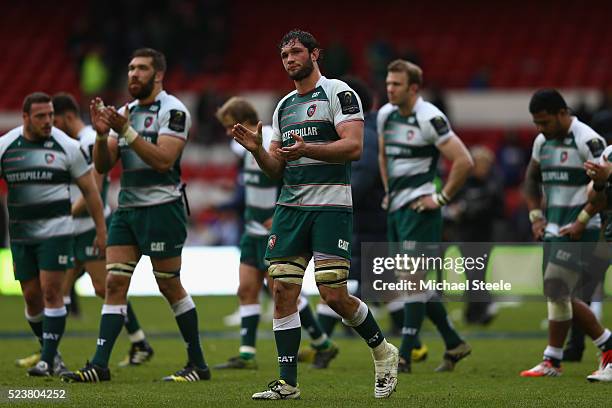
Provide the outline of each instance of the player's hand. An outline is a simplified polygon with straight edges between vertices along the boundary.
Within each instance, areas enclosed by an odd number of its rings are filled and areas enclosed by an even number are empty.
[[[587,225],[577,220],[571,224],[563,227],[559,231],[560,236],[569,236],[571,240],[577,241],[581,238]]]
[[[612,164],[608,162],[606,157],[604,155],[603,159],[606,164],[602,165],[588,161],[584,163],[584,167],[588,176],[592,179],[595,184],[601,185],[606,183],[612,171]]]
[[[97,97],[90,101],[90,116],[92,125],[98,134],[103,135],[107,135],[109,132],[111,127],[108,119],[108,115],[106,112],[106,108],[101,98]]]
[[[306,145],[303,138],[295,133],[292,133],[291,135],[295,142],[293,145],[286,147],[280,149],[281,156],[288,162],[297,160],[305,155]]]
[[[534,221],[531,226],[534,239],[534,240],[539,241],[543,239],[544,235],[545,228],[547,223],[546,219],[542,218],[541,218]]]
[[[96,237],[94,238],[93,245],[94,251],[97,251],[98,257],[99,258],[105,258],[105,253],[107,238],[107,234],[106,230],[97,232],[99,231],[96,230]]]
[[[129,108],[127,104],[124,107],[124,114],[121,114],[113,107],[106,108],[109,110],[109,122],[111,127],[118,135],[122,135],[127,130],[130,125],[129,114]]]
[[[381,203],[381,208],[386,211],[387,209],[388,211],[389,203],[389,195],[387,192],[383,198],[382,202]]]
[[[420,197],[411,204],[411,209],[419,213],[425,211],[429,211],[434,210],[440,208],[439,204],[433,199],[433,195],[428,195]]]
[[[257,129],[256,132],[251,131],[241,124],[234,125],[231,131],[234,139],[246,149],[250,152],[253,153],[262,147],[263,142],[262,129],[263,125],[260,120],[257,125]]]

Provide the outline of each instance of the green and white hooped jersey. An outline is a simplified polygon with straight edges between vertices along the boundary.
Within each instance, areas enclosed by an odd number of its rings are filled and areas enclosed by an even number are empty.
[[[93,154],[93,148],[96,138],[96,131],[90,126],[86,126],[78,133],[78,141],[82,150],[86,156],[87,163],[91,165]],[[92,217],[87,213],[73,217],[74,225],[74,234],[77,235],[95,228],[95,224]],[[104,207],[104,217],[107,218],[111,213],[111,209],[107,202],[107,194],[110,183],[108,173],[104,177],[102,186],[101,197]],[[71,204],[74,204],[82,195],[80,190],[74,182],[70,186],[70,196]]]
[[[328,79],[322,76],[317,82],[315,89],[303,95],[293,91],[282,99],[277,106],[273,118],[273,141],[279,142],[285,147],[295,144],[291,135],[294,131],[309,144],[328,144],[340,139],[336,129],[343,122],[364,120],[362,107],[358,95],[344,82],[333,79]],[[351,162],[333,163],[303,157],[285,164],[283,184],[278,204],[306,211],[352,211],[352,200],[350,180]]]
[[[119,208],[151,206],[171,202],[181,198],[180,183],[180,156],[169,171],[165,173],[159,173],[142,160],[130,147],[124,139],[120,137],[119,141],[120,155],[123,169],[120,182],[121,187],[118,200]],[[138,100],[132,102],[128,105],[130,110],[130,124],[146,142],[157,144],[158,135],[172,136],[186,141],[191,125],[191,117],[183,102],[161,90],[151,105],[140,105]],[[111,131],[111,137],[117,138],[117,134]],[[120,113],[123,113],[124,108],[120,108]]]
[[[9,215],[9,231],[12,242],[27,243],[34,243],[53,237],[72,235],[74,230],[72,218],[69,187],[71,180],[81,177],[90,169],[85,156],[78,143],[60,130],[54,127],[49,138],[41,141],[29,141],[23,135],[23,127],[21,126],[10,131],[0,138],[0,174],[8,183],[8,195],[7,200]]]
[[[564,139],[547,140],[543,134],[539,134],[534,141],[532,159],[539,164],[546,203],[546,217],[548,222],[545,231],[545,238],[558,237],[560,228],[573,223],[587,202],[587,188],[590,180],[583,167],[584,162],[598,160],[605,147],[605,140],[589,127],[577,119],[573,118],[568,134]],[[601,229],[601,217],[597,214],[590,219],[587,225],[587,229]]]
[[[262,171],[253,155],[235,141],[233,141],[232,150],[244,157],[243,174],[245,189],[245,232],[250,235],[255,236],[268,236],[271,231],[262,224],[273,216],[279,193],[280,182],[275,181],[271,179]],[[272,139],[273,130],[271,126],[264,126],[262,130],[263,142],[264,149],[268,150]]]
[[[604,232],[604,236],[607,242],[612,242],[612,185],[608,182],[606,186],[607,204],[607,210],[605,211],[606,219],[606,224]],[[605,149],[600,158],[600,164],[604,165],[604,164],[608,163],[612,163],[612,144]],[[606,160],[603,160],[605,156]]]
[[[435,106],[419,97],[410,115],[406,117],[401,115],[397,106],[388,103],[378,110],[377,121],[377,130],[379,137],[383,137],[387,166],[389,193],[389,212],[393,212],[405,206],[420,196],[435,193],[434,179],[436,175],[439,156],[438,145],[444,142],[454,134],[445,115]]]

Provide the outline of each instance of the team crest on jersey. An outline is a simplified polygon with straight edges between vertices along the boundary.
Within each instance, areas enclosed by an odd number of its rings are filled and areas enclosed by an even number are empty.
[[[560,161],[561,163],[565,163],[568,159],[568,155],[569,156],[567,151],[562,151],[560,157]]]
[[[51,153],[46,153],[45,156],[45,160],[47,164],[49,164],[53,163],[55,159],[55,155]]]
[[[307,113],[308,117],[312,117],[315,114],[317,106],[318,105],[314,104],[307,109]]]
[[[277,236],[274,234],[270,236],[268,242],[268,247],[270,250],[274,248],[277,240]]]
[[[408,130],[407,135],[407,140],[412,140],[414,138],[415,134],[416,133],[412,130]]]
[[[147,128],[151,126],[153,122],[153,117],[149,116],[145,118],[144,124],[145,128]]]

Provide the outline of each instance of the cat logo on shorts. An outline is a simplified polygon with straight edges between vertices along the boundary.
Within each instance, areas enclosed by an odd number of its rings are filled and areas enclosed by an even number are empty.
[[[317,106],[315,103],[308,108],[307,113],[308,117],[312,117],[315,114]]]
[[[273,249],[276,243],[277,237],[276,235],[271,235],[269,238],[268,243],[268,247],[270,250]]]

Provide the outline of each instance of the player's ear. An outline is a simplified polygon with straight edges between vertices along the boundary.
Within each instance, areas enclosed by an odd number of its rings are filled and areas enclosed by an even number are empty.
[[[162,82],[164,77],[165,72],[163,71],[156,71],[155,74],[155,82]]]
[[[313,62],[317,62],[319,58],[320,54],[320,49],[315,47],[311,53],[311,59]]]

